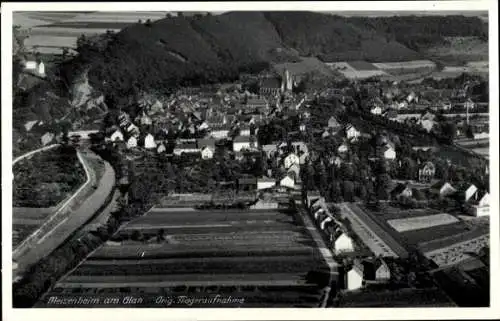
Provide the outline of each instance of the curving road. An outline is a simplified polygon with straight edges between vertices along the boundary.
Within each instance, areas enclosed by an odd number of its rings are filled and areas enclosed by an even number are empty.
[[[52,149],[60,145],[58,144],[54,144],[46,146],[45,146],[29,152],[22,155],[14,159],[12,165],[16,164],[18,162],[35,154],[43,151]]]
[[[87,151],[87,155],[81,158],[88,175],[91,177],[89,184],[96,185],[94,191],[90,185],[91,194],[82,200],[78,200],[77,193],[73,194],[77,199],[67,204],[66,209],[57,213],[57,219],[53,219],[50,225],[45,225],[39,230],[37,235],[31,239],[29,243],[22,248],[18,247],[13,255],[13,259],[17,264],[17,268],[14,272],[19,274],[26,270],[29,266],[37,262],[42,258],[50,253],[63,243],[72,233],[86,223],[101,207],[106,201],[109,194],[113,192],[115,181],[115,173],[112,167],[109,163],[105,162],[105,169],[102,177],[97,183],[94,170],[90,167],[86,158],[100,158],[91,151]],[[87,188],[87,191],[83,191],[79,196],[83,197],[84,195],[89,193]]]

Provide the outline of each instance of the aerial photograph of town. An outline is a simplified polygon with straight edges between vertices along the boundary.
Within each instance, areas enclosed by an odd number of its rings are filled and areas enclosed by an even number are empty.
[[[12,27],[12,308],[301,308],[490,307],[490,170],[489,11],[420,12],[240,11],[14,11]]]

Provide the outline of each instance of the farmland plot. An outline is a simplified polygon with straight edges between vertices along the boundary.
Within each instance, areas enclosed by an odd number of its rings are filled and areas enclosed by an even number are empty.
[[[390,220],[386,222],[397,231],[402,232],[420,229],[426,228],[458,222],[458,219],[448,214],[443,213],[441,214],[410,218]]]

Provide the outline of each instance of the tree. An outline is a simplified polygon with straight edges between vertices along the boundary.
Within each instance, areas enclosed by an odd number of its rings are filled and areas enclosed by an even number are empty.
[[[473,139],[474,138],[474,134],[472,128],[472,126],[468,125],[467,124],[466,131],[466,137],[470,139]]]
[[[343,181],[343,196],[345,201],[352,202],[354,199],[354,183],[351,181]]]

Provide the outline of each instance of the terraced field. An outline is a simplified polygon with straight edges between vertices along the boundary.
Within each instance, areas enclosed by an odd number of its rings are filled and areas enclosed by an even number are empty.
[[[207,298],[216,295],[245,299],[236,304],[214,306],[267,307],[319,306],[322,295],[322,289],[327,283],[328,269],[307,230],[295,220],[293,211],[284,210],[196,210],[157,208],[123,226],[110,241],[96,251],[69,274],[61,279],[42,300],[40,306],[50,307],[54,306],[52,297],[73,298],[79,293],[99,298],[106,293],[111,293],[120,298],[116,306],[128,295],[142,297],[136,306],[158,306],[157,297],[179,297],[183,295]],[[103,301],[99,299],[94,302],[94,306],[100,306]],[[178,302],[171,305],[182,307],[184,303]],[[201,303],[197,306],[209,307]]]

